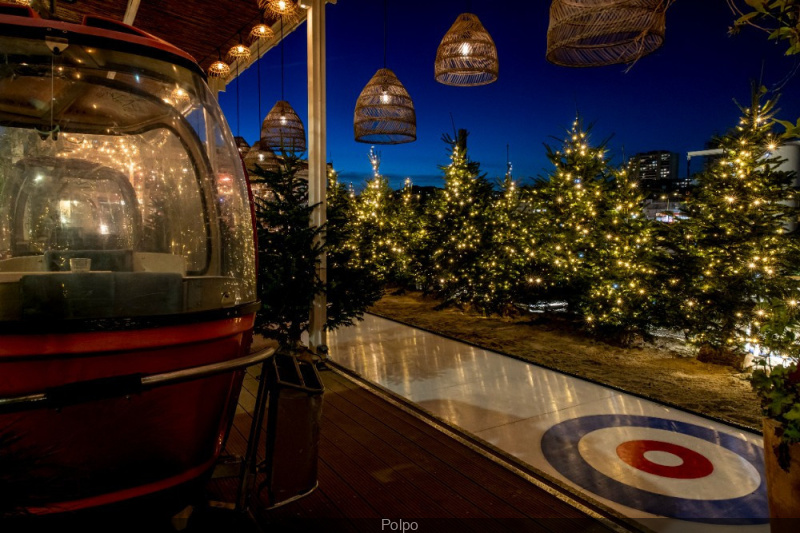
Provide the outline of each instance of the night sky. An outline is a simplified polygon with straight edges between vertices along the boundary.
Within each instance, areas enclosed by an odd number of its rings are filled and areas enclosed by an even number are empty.
[[[748,104],[751,80],[761,80],[770,90],[781,86],[778,117],[795,122],[800,115],[800,74],[795,75],[800,57],[784,57],[785,44],[767,41],[767,35],[749,27],[733,38],[727,34],[734,17],[723,0],[678,0],[667,13],[666,41],[658,51],[641,59],[627,74],[625,65],[578,69],[554,66],[544,60],[550,1],[543,0],[474,0],[389,0],[387,63],[408,90],[414,102],[417,116],[417,141],[409,144],[375,146],[382,154],[381,171],[396,189],[408,175],[418,185],[442,185],[440,166],[449,163],[442,133],[452,133],[454,126],[469,130],[469,155],[491,179],[505,174],[508,143],[515,177],[522,180],[548,174],[552,167],[545,156],[543,143],[558,144],[578,111],[586,124],[593,123],[592,140],[597,143],[609,137],[609,155],[615,164],[638,152],[663,149],[682,153],[681,174],[685,173],[685,152],[702,149],[709,139],[735,125],[740,113],[733,100]],[[383,67],[383,0],[341,0],[327,7],[328,131],[328,159],[340,173],[340,179],[359,188],[370,174],[369,145],[353,141],[353,113],[357,97],[376,70]],[[433,80],[433,64],[438,43],[457,17],[470,5],[497,44],[500,68],[499,81],[483,87],[461,88],[441,85]],[[239,134],[252,144],[258,138],[261,120],[281,96],[280,48],[275,48],[261,60],[261,114],[258,110],[257,67],[253,66],[240,76],[238,121],[236,81],[219,98],[235,136]],[[307,116],[306,73],[306,31],[305,24],[285,39],[285,97],[305,121]]]

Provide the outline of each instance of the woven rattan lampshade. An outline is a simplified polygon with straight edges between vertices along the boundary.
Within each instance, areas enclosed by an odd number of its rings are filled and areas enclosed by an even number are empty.
[[[275,153],[270,149],[262,144],[262,141],[256,141],[243,158],[246,168],[251,171],[255,166],[265,171],[274,172],[278,171],[280,163]]]
[[[657,49],[662,45],[665,34],[665,12],[673,0],[552,0],[547,38],[546,60],[557,65],[576,67],[590,67],[633,62]]]
[[[437,50],[435,65],[435,80],[441,83],[454,86],[477,86],[492,83],[498,79],[499,65],[497,51],[493,40],[481,23],[476,15],[469,13],[464,13],[459,16],[443,38]]]
[[[354,119],[355,141],[374,144],[398,144],[416,141],[416,118],[413,102],[408,92],[392,71],[385,68],[378,70],[361,92],[356,104]]]
[[[226,78],[230,73],[230,66],[226,63],[221,60],[217,60],[210,65],[208,69],[208,76],[212,78]]]
[[[239,152],[243,156],[250,150],[250,146],[248,142],[244,138],[240,136],[235,136],[234,138],[237,148]]]
[[[303,123],[295,111],[287,101],[279,100],[266,116],[262,124],[261,133],[261,145],[275,151],[298,154],[305,152],[306,148],[305,130]]]
[[[293,0],[258,0],[259,7],[265,10],[265,12],[277,17],[282,17],[286,22],[299,16],[301,7]]]
[[[251,42],[261,41],[265,41],[273,38],[274,34],[273,30],[266,24],[262,22],[253,27],[250,32],[249,35]]]

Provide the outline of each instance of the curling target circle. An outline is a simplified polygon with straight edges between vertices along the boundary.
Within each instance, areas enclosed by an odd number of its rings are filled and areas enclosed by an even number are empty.
[[[759,524],[768,522],[766,491],[763,475],[763,449],[737,437],[694,424],[652,417],[628,415],[595,415],[568,420],[551,427],[542,438],[542,451],[552,466],[569,480],[584,488],[613,501],[657,515],[699,522],[716,522],[723,518],[727,524]]]

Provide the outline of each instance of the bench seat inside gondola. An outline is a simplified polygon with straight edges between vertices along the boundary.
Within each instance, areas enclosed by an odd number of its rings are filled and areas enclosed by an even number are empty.
[[[25,275],[20,278],[21,314],[23,319],[68,319],[163,315],[183,312],[183,276],[178,273],[119,272],[96,272],[76,273],[66,272],[49,275]]]
[[[0,319],[71,319],[163,315],[183,312],[185,304],[184,290],[185,258],[171,254],[135,252],[128,250],[71,250],[67,251],[47,251],[43,255],[17,257],[0,261]],[[77,257],[91,258],[91,272],[70,272],[69,259]]]

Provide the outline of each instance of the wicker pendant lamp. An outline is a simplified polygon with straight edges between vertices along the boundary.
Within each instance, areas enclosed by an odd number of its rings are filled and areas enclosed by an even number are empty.
[[[384,5],[384,67],[378,70],[361,92],[357,100],[354,115],[354,132],[356,141],[373,144],[398,144],[416,141],[416,117],[413,102],[408,92],[393,72],[386,67],[386,46],[387,4],[385,0]]]
[[[207,73],[210,78],[226,78],[230,73],[230,67],[228,64],[221,60],[221,56],[218,49],[218,60],[214,61],[209,67]]]
[[[262,124],[260,141],[263,146],[275,151],[279,151],[285,154],[301,154],[306,151],[306,140],[303,122],[288,102],[284,98],[284,55],[283,32],[283,19],[281,16],[281,99],[277,102],[266,116]]]
[[[259,7],[268,13],[276,17],[280,17],[285,20],[291,20],[300,15],[300,7],[294,0],[258,0]]]
[[[416,141],[416,117],[412,99],[406,89],[391,70],[384,68],[378,70],[361,92],[356,104],[354,119],[355,141],[374,144],[398,144]]]
[[[437,50],[434,69],[436,81],[446,85],[467,87],[484,85],[497,81],[499,70],[498,54],[493,40],[481,23],[477,16],[471,13],[461,13],[443,38]]]
[[[244,157],[245,166],[250,170],[256,167],[269,172],[278,172],[280,164],[276,154],[270,149],[263,145],[261,141],[257,141],[249,150]]]
[[[280,100],[272,108],[263,121],[261,131],[261,145],[273,150],[287,153],[298,154],[305,152],[306,148],[305,132],[303,122],[287,101]]]
[[[546,60],[557,65],[575,67],[590,67],[634,62],[659,48],[664,41],[665,33],[666,10],[674,0],[552,0],[547,38]]]
[[[247,154],[250,149],[250,145],[243,137],[239,136],[235,136],[234,139],[238,150],[241,155],[244,156]]]

